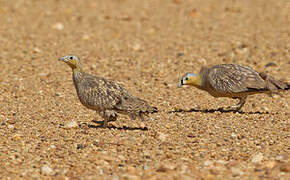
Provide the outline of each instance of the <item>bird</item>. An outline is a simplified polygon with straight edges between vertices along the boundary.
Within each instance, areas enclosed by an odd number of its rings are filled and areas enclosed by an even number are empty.
[[[144,121],[144,115],[148,115],[150,113],[154,113],[159,110],[155,107],[151,106],[144,100],[139,98],[132,95],[121,85],[117,83],[112,80],[106,79],[102,77],[98,77],[90,74],[83,71],[79,56],[69,54],[58,59],[60,61],[64,62],[72,69],[73,75],[73,82],[79,99],[82,104],[89,109],[94,110],[103,118],[102,126],[106,127],[109,121],[116,121],[118,117],[118,113],[128,115],[132,121],[137,118]]]
[[[262,72],[257,72],[252,68],[248,66],[241,65],[235,64],[220,64],[216,65],[207,67],[201,67],[199,74],[193,73],[187,73],[180,79],[178,87],[182,87],[184,85],[190,85],[207,92],[214,97],[218,98],[221,97],[226,97],[240,100],[237,104],[225,108],[221,108],[225,111],[239,111],[244,105],[246,101],[247,96],[260,93],[265,93],[271,95],[276,92],[278,95],[280,90],[290,90],[290,83],[284,82],[280,80],[277,80],[273,77]]]

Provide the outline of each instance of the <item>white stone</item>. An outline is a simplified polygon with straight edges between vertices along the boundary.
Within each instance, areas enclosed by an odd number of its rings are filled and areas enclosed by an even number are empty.
[[[64,126],[65,129],[75,128],[79,126],[78,125],[77,122],[73,121],[66,123]]]
[[[204,162],[204,166],[209,166],[213,165],[213,161],[207,160]]]
[[[62,30],[64,29],[64,25],[62,23],[58,22],[59,23],[55,23],[52,27],[53,29]]]
[[[15,126],[11,125],[6,126],[9,128],[7,129],[14,129],[14,127]]]
[[[54,174],[54,170],[50,167],[47,165],[43,165],[45,166],[41,167],[41,172],[44,174],[49,175],[53,175]]]
[[[166,139],[168,135],[163,133],[159,133],[159,134],[158,138],[162,141],[166,141]]]
[[[260,152],[258,153],[253,156],[251,161],[254,163],[258,163],[262,161],[263,159],[263,154]]]

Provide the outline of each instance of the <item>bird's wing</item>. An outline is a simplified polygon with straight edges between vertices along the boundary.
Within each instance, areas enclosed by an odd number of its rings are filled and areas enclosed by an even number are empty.
[[[157,112],[157,108],[155,107],[150,106],[146,101],[137,97],[130,95],[126,95],[122,96],[121,100],[116,106],[117,109],[121,111],[135,112],[144,113],[150,113]]]
[[[222,65],[218,65],[214,66],[208,70],[207,79],[212,87],[217,91],[223,93],[240,93],[245,92],[260,91],[265,89],[265,82],[259,75],[256,71],[249,67],[232,64],[224,64]]]
[[[86,103],[86,105],[93,108],[104,109],[110,109],[123,112],[146,112],[151,113],[157,111],[157,108],[150,106],[146,101],[132,95],[125,89],[119,84],[113,81],[98,77],[93,76],[88,74],[84,74],[83,79],[79,86],[80,91],[82,95],[82,98],[80,98],[83,104]]]
[[[116,105],[120,102],[123,96],[128,94],[128,92],[119,84],[110,80],[86,74],[83,81],[79,84],[80,91],[82,95],[86,100],[87,104],[92,107],[97,107],[103,109],[114,109]]]

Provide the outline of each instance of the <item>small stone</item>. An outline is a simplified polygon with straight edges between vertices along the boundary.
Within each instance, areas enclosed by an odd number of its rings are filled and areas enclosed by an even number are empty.
[[[200,14],[197,9],[193,9],[189,12],[189,16],[196,18],[200,16]]]
[[[276,162],[272,160],[270,161],[268,161],[264,163],[266,168],[272,169],[274,166],[275,168]]]
[[[167,87],[169,88],[173,86],[173,84],[166,82],[162,83]]]
[[[40,75],[38,76],[43,76],[41,77],[46,76],[48,75],[48,73],[42,72],[38,74]]]
[[[13,140],[17,141],[21,139],[23,137],[19,134],[15,134],[13,137]]]
[[[140,51],[141,49],[141,44],[139,43],[135,43],[132,47],[133,50],[136,51]]]
[[[227,164],[229,162],[222,160],[217,160],[216,163],[223,165]]]
[[[151,168],[147,165],[144,165],[143,168],[143,170],[149,170]]]
[[[285,163],[288,162],[288,155],[284,154],[285,155],[280,155],[276,157],[276,160],[279,162]]]
[[[77,144],[76,147],[78,150],[84,149],[86,146],[86,145],[81,144]]]
[[[265,67],[277,67],[277,64],[274,62],[270,62],[266,64]]]
[[[290,163],[285,164],[281,165],[280,170],[280,171],[288,173],[289,171],[290,173]]]
[[[180,52],[176,54],[177,59],[178,58],[184,56],[184,53]]]
[[[78,126],[77,122],[73,121],[66,123],[64,126],[65,129],[69,129],[78,127]]]
[[[132,175],[135,175],[136,173],[136,168],[132,166],[128,166],[127,168],[127,172]]]
[[[231,137],[234,138],[238,137],[237,136],[235,133],[231,133]]]
[[[89,40],[90,38],[91,37],[87,34],[86,34],[82,36],[82,39],[85,40]]]
[[[50,144],[50,149],[55,149],[56,147],[56,146],[52,144],[51,146]]]
[[[43,165],[45,166],[41,167],[41,172],[46,175],[54,175],[54,170],[50,167],[47,165]]]
[[[204,166],[209,166],[213,165],[213,161],[207,160],[204,162]]]
[[[14,127],[15,126],[11,125],[6,126],[9,128],[7,129],[14,129]]]
[[[91,67],[93,70],[97,68],[97,65],[96,64],[92,64]]]
[[[59,23],[55,23],[52,27],[53,29],[62,30],[64,29],[64,25],[62,23],[58,22]]]
[[[270,110],[269,108],[265,107],[263,107],[263,110],[267,112],[271,111]]]
[[[34,49],[33,47],[33,51],[36,53],[40,53],[41,51],[42,50],[37,47],[35,47]]]
[[[131,21],[132,19],[133,18],[127,15],[125,15],[121,17],[121,20],[126,21]]]
[[[116,175],[112,175],[111,178],[111,180],[119,180],[119,177]]]
[[[253,162],[251,163],[258,163],[262,161],[263,159],[263,154],[259,152],[258,154],[254,155],[251,161]]]
[[[237,167],[231,167],[230,169],[234,176],[237,176],[245,174],[243,173],[245,172],[241,171],[241,169]]]
[[[168,135],[163,133],[159,133],[159,134],[158,138],[162,141],[164,141],[162,142],[166,141],[166,139],[168,136]]]

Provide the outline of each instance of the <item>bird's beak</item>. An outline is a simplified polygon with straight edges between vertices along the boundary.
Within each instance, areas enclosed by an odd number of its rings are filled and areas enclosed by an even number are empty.
[[[61,61],[65,61],[67,59],[64,57],[62,57],[57,60]]]
[[[183,83],[183,79],[181,79],[178,85],[178,88],[181,88],[184,84]]]

